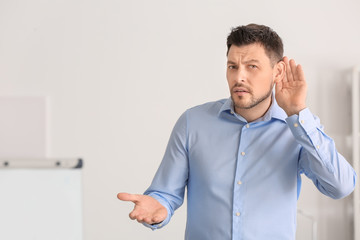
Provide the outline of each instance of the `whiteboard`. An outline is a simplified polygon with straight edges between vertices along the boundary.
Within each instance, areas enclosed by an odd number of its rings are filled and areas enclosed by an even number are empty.
[[[82,179],[81,175],[82,159],[75,159],[59,160],[46,158],[49,153],[49,124],[50,118],[49,99],[44,96],[0,96],[0,200],[0,240],[81,240],[83,231],[82,220]]]
[[[82,198],[81,169],[0,169],[0,239],[11,240],[82,240]]]

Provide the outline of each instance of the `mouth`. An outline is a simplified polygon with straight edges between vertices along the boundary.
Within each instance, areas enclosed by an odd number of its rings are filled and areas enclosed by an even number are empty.
[[[235,87],[233,91],[237,96],[243,96],[250,93],[251,92],[247,89],[243,87]]]

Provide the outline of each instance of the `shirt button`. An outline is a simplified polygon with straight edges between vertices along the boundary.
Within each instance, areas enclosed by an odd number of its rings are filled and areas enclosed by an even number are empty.
[[[315,147],[318,149],[321,147],[318,145]]]
[[[249,124],[246,124],[246,128],[249,128]]]
[[[295,122],[294,127],[298,127],[298,123],[296,123]]]
[[[240,212],[238,212],[237,211],[236,216],[240,216]]]
[[[241,155],[244,156],[245,154],[245,152],[241,152]]]
[[[234,114],[234,112],[232,111],[229,113]]]
[[[237,184],[240,185],[243,183],[240,181],[238,181]]]
[[[304,124],[306,122],[303,120],[301,120],[301,123]]]

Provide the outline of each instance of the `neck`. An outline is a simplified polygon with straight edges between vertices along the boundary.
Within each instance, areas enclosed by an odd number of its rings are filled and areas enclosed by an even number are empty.
[[[246,119],[247,122],[252,122],[262,117],[263,117],[270,107],[272,102],[272,95],[271,95],[263,101],[258,104],[250,109],[238,108],[235,107],[235,112],[241,116]]]

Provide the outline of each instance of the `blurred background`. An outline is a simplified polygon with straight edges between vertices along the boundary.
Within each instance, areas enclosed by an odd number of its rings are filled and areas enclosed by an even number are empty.
[[[334,138],[339,151],[352,163],[349,139],[351,132],[351,89],[348,79],[352,68],[360,62],[360,2],[355,0],[333,1],[287,1],[283,0],[271,1],[199,0],[197,1],[147,0],[70,0],[0,0],[0,96],[24,97],[35,96],[48,98],[46,157],[82,157],[85,164],[82,172],[83,240],[114,239],[183,239],[186,219],[186,202],[175,214],[170,224],[163,229],[154,232],[129,219],[128,214],[132,209],[132,204],[120,202],[116,197],[117,192],[143,193],[149,185],[162,158],[172,127],[182,112],[194,105],[229,97],[225,74],[226,58],[226,38],[232,27],[254,23],[270,26],[282,37],[286,55],[302,64],[308,83],[308,105],[312,112],[319,116],[327,134]],[[322,195],[307,178],[303,176],[303,186],[298,205],[301,210],[317,222],[317,240],[353,240],[353,210],[352,195],[344,199],[334,200]],[[312,228],[301,225],[301,232],[297,239],[311,239],[299,236]],[[305,216],[301,223],[307,221]]]

